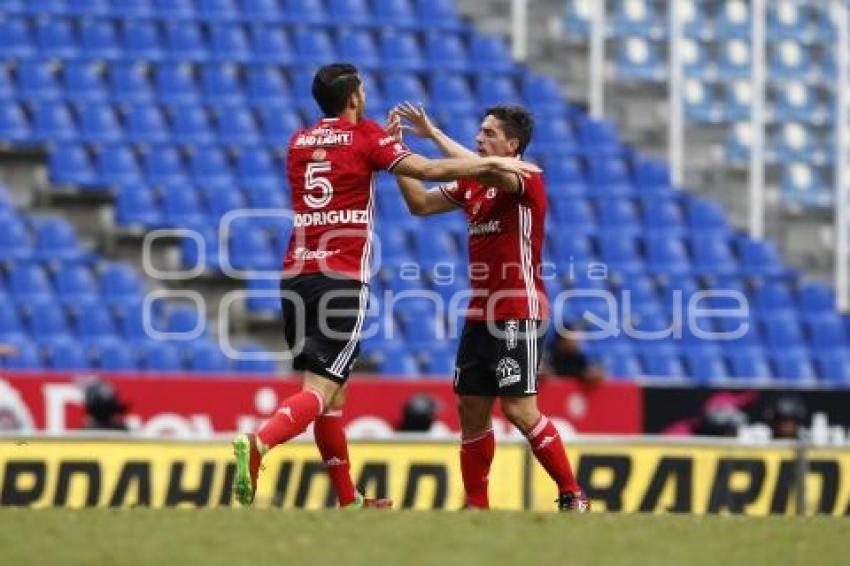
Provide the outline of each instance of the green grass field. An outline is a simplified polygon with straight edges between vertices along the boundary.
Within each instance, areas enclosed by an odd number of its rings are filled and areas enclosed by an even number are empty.
[[[472,565],[627,565],[638,564],[698,566],[815,564],[819,566],[847,564],[850,545],[850,521],[839,519],[752,518],[594,514],[585,516],[523,513],[393,512],[371,511],[329,512],[237,510],[5,510],[0,511],[0,565],[15,566],[28,564],[133,565],[309,565],[397,564]]]

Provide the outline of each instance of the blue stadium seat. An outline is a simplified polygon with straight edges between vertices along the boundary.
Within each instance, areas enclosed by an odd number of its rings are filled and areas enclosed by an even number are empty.
[[[138,102],[149,101],[154,98],[154,94],[145,65],[134,62],[119,62],[110,64],[108,73],[109,81],[109,96],[113,102]],[[166,86],[162,88],[170,88]]]
[[[346,59],[350,61],[360,69],[367,70],[372,70],[380,68],[382,63],[380,54],[374,38],[368,31],[360,29],[350,29],[344,28],[337,33],[336,52],[346,54]]]
[[[640,362],[637,356],[629,354],[624,355],[603,355],[601,358],[601,364],[609,375],[615,380],[634,379],[643,375],[643,370]]]
[[[457,30],[462,28],[461,24],[455,4],[453,0],[415,0],[415,11],[416,19],[422,29]]]
[[[703,275],[716,274],[729,274],[737,272],[740,267],[732,252],[727,239],[721,236],[698,234],[691,237],[691,248],[693,260],[692,266],[694,273]]]
[[[19,105],[10,101],[0,105],[0,139],[15,143],[27,143],[32,139],[33,135],[27,119],[23,111]]]
[[[636,207],[630,199],[621,199],[614,198],[610,199],[600,199],[597,204],[598,216],[600,226],[603,230],[616,231],[622,235],[629,235],[636,236],[642,231],[642,227],[639,221]]]
[[[26,20],[22,18],[12,17],[0,21],[0,37],[4,37],[4,41],[0,43],[0,57],[6,60],[23,60],[29,58],[36,52],[35,45],[35,41],[31,30]]]
[[[79,22],[81,41],[82,55],[85,59],[100,61],[113,60],[118,58],[122,55],[122,51],[119,45],[118,36],[113,22],[109,20],[83,20]]]
[[[169,146],[159,146],[149,150],[143,154],[143,164],[144,174],[147,181],[152,184],[174,184],[185,182],[187,175],[184,162],[176,148]]]
[[[166,119],[158,106],[140,103],[134,103],[126,109],[125,135],[128,142],[138,144],[158,144],[170,141],[171,135]]]
[[[109,145],[101,148],[96,157],[96,168],[99,183],[105,186],[118,187],[124,185],[138,183],[142,181],[142,174],[136,156],[128,146],[118,145]]]
[[[231,173],[230,165],[226,156],[221,149],[214,147],[207,147],[205,148],[196,148],[190,157],[190,173],[195,183],[202,185],[208,188],[219,187],[230,187],[233,181]]]
[[[279,294],[279,282],[271,279],[249,279],[247,283],[247,290],[249,294],[245,301],[245,305],[248,311],[254,313],[280,313],[282,309]]]
[[[337,59],[337,54],[329,33],[321,28],[304,28],[295,31],[294,38],[295,56],[297,60],[303,64],[314,65],[322,65],[330,63]]]
[[[104,338],[115,336],[116,332],[116,328],[111,314],[107,307],[98,301],[73,304],[74,318],[74,325],[77,336],[83,339],[95,339]]]
[[[83,145],[71,144],[63,144],[53,149],[49,155],[48,168],[48,174],[51,182],[59,185],[72,186],[90,186],[96,184],[96,177],[91,158]],[[2,135],[2,129],[0,129],[0,135]]]
[[[225,214],[231,211],[240,210],[246,207],[246,202],[240,191],[235,190],[214,190],[209,196],[207,200],[207,212],[209,217],[218,223]]]
[[[545,148],[548,155],[572,155],[577,153],[579,148],[572,129],[567,119],[553,116],[548,119],[538,123],[535,127],[535,135],[532,146],[536,148]]]
[[[771,357],[775,368],[775,375],[778,379],[794,381],[798,382],[802,381],[806,382],[814,380],[816,376],[812,362],[808,352],[805,348],[796,348],[792,349],[774,350]]]
[[[409,0],[373,0],[372,5],[372,21],[377,25],[382,27],[403,28],[414,27],[418,25],[413,8]]]
[[[824,382],[845,386],[850,385],[850,354],[845,347],[839,349],[817,352],[815,354],[815,363],[817,367],[819,376]]]
[[[252,59],[252,54],[251,45],[247,34],[242,26],[238,24],[229,23],[211,26],[210,35],[211,56],[213,60],[222,61],[231,61],[245,63]]]
[[[205,222],[205,214],[202,208],[198,194],[192,188],[181,185],[170,185],[162,187],[162,209],[164,216],[164,220],[168,225],[177,226],[193,226]]]
[[[847,333],[842,321],[838,315],[823,315],[816,319],[809,319],[805,324],[809,338],[809,342],[812,348],[816,350],[820,350],[841,349],[847,342]]]
[[[233,361],[233,368],[236,372],[254,374],[270,374],[277,373],[278,370],[276,362],[272,359],[256,359],[262,354],[266,354],[262,357],[268,358],[269,354],[265,348],[258,344],[252,344],[240,344],[237,349],[243,355],[250,359],[237,359]]]
[[[502,104],[517,104],[521,103],[521,99],[517,90],[516,86],[510,77],[501,75],[480,74],[476,83],[476,94],[479,106],[486,107]]]
[[[112,338],[108,339],[102,338],[93,343],[93,348],[98,368],[109,371],[130,371],[139,369],[138,365],[135,360],[134,352],[128,344],[120,339]]]
[[[798,324],[792,319],[778,319],[776,320],[763,320],[762,322],[768,346],[775,349],[789,349],[801,346],[805,344],[802,332]]]
[[[80,17],[102,17],[110,15],[112,9],[109,0],[66,0],[66,13],[71,16]]]
[[[202,145],[212,143],[215,139],[215,134],[210,125],[208,114],[202,106],[182,104],[169,107],[169,115],[171,119],[172,127],[171,137],[175,143],[190,145]]]
[[[267,65],[257,65],[249,68],[246,75],[245,92],[250,104],[256,107],[285,107],[290,105],[288,84],[284,77],[276,67]]]
[[[720,5],[715,22],[715,31],[717,39],[749,38],[751,30],[750,13],[747,3],[741,0],[731,0]]]
[[[20,97],[38,101],[45,100],[55,100],[61,97],[61,89],[58,83],[56,65],[39,60],[22,61],[17,68],[17,90]]]
[[[807,283],[800,286],[797,292],[797,305],[804,315],[815,315],[821,313],[831,313],[835,307],[835,298],[833,288],[827,284],[817,283]]]
[[[283,20],[283,10],[278,0],[240,0],[240,11],[244,19],[254,22],[276,23]]]
[[[270,26],[254,26],[252,31],[251,38],[252,58],[253,62],[258,63],[281,65],[290,65],[297,59],[289,38],[283,29]]]
[[[193,371],[213,373],[225,373],[230,371],[230,360],[226,357],[217,344],[205,339],[201,339],[190,342],[184,351],[188,362],[188,368]]]
[[[713,353],[698,351],[695,351],[685,354],[685,358],[689,376],[699,383],[708,383],[720,381],[730,376],[722,357],[720,357]]]
[[[731,376],[735,378],[754,380],[761,380],[773,378],[773,372],[768,360],[760,349],[748,349],[737,351],[727,351],[726,355],[731,371]]]
[[[29,304],[38,301],[50,300],[54,294],[44,268],[37,264],[23,263],[19,263],[12,268],[11,274],[8,280],[10,293],[16,298],[18,304]]]
[[[768,39],[775,40],[798,39],[805,37],[808,31],[807,19],[806,14],[801,13],[800,6],[794,2],[785,1],[769,3],[767,7],[767,14],[766,31]]]
[[[717,61],[717,68],[719,76],[725,80],[740,79],[744,79],[748,78],[750,73],[751,57],[749,40],[733,39],[721,45],[719,57]]]
[[[389,73],[384,75],[383,81],[385,98],[388,105],[394,105],[406,101],[428,105],[428,97],[420,81],[416,75],[411,73]]]
[[[158,372],[162,371],[167,372],[174,372],[181,371],[183,367],[178,349],[173,344],[166,342],[154,340],[144,340],[135,347],[141,350],[142,354],[141,366],[144,370]]]
[[[22,333],[23,328],[20,319],[13,303],[4,295],[0,295],[0,336],[4,343],[6,343],[6,337],[10,335]]]
[[[780,281],[767,282],[756,288],[754,295],[756,308],[763,311],[795,309],[792,296],[786,284]]]
[[[420,71],[425,67],[423,53],[416,37],[413,33],[400,32],[395,30],[387,30],[381,33],[380,42],[380,51],[383,64],[397,71],[408,71],[413,72]]]
[[[118,299],[131,298],[135,299],[141,296],[143,291],[142,283],[138,274],[131,265],[119,262],[111,262],[103,265],[100,272],[100,286],[107,301]]]
[[[71,337],[63,336],[48,341],[45,345],[45,353],[50,361],[50,365],[51,369],[64,370],[87,369],[91,368],[91,363],[86,354],[85,349],[81,343]]]
[[[612,156],[619,156],[622,152],[622,147],[617,135],[616,129],[612,123],[604,120],[595,120],[587,118],[578,119],[578,127],[577,132],[581,147],[584,153],[590,157]]]
[[[738,241],[738,247],[741,264],[741,271],[743,275],[777,276],[784,274],[787,270],[781,263],[781,259],[775,245],[769,241],[758,241],[748,238],[744,238]]]
[[[77,113],[79,120],[79,132],[78,136],[81,141],[93,144],[107,144],[121,141],[124,136],[123,129],[113,109],[108,105],[92,102],[77,105]]]
[[[388,356],[379,364],[379,372],[385,375],[402,377],[418,377],[420,373],[419,367],[414,358],[408,354]]]
[[[653,43],[642,37],[624,37],[617,43],[616,70],[618,78],[637,81],[650,81],[659,82],[665,79],[666,73],[666,64],[662,61],[661,56]]]
[[[156,92],[160,102],[167,103],[179,103],[196,104],[199,95],[192,68],[189,64],[181,63],[164,63],[156,66],[154,73],[154,78],[156,86]]]
[[[155,21],[130,19],[123,22],[122,46],[124,54],[129,61],[159,61],[164,58],[163,39]]]
[[[825,111],[819,103],[816,91],[800,81],[792,81],[782,85],[781,89],[777,90],[772,114],[774,119],[781,122],[790,121],[795,121],[815,123],[825,120]]]
[[[591,189],[590,196],[610,198],[632,196],[634,192],[634,187],[631,181],[627,166],[624,160],[615,158],[598,158],[590,161],[589,168],[589,185]],[[583,143],[579,145],[584,149]]]
[[[71,263],[64,265],[56,272],[55,279],[55,284],[57,295],[60,301],[67,304],[80,304],[94,301],[99,299],[99,291],[97,283],[89,267],[84,265]]]
[[[203,98],[209,103],[233,105],[242,104],[244,96],[240,82],[238,66],[230,64],[208,64],[201,69],[201,89]]]
[[[563,112],[565,105],[561,92],[561,87],[553,78],[528,72],[523,79],[522,88],[522,97],[525,103],[537,116],[552,115],[559,115]]]
[[[623,274],[634,274],[643,271],[644,266],[637,249],[636,243],[634,238],[618,233],[603,233],[599,234],[598,241],[600,248],[600,256],[603,262],[607,263],[610,271]]]
[[[425,56],[427,68],[433,71],[466,72],[471,70],[468,60],[467,53],[460,34],[450,34],[443,31],[428,33],[425,40]]]
[[[104,101],[107,97],[107,90],[99,65],[95,63],[80,61],[66,62],[62,68],[64,95],[68,98],[77,101]]]
[[[203,62],[209,58],[205,37],[199,24],[189,21],[171,22],[163,24],[166,50],[165,57],[173,61],[188,62]]]
[[[578,159],[563,158],[559,156],[558,158],[548,160],[545,165],[544,170],[548,182],[550,195],[554,197],[571,198],[586,197],[588,190]],[[554,205],[560,198],[552,198],[549,205]]]
[[[40,360],[36,345],[24,338],[20,337],[17,339],[4,338],[4,342],[15,348],[15,354],[6,357],[3,364],[5,368],[17,370],[29,370],[43,368],[44,364]]]
[[[36,339],[40,341],[59,336],[68,336],[70,329],[64,311],[53,299],[49,298],[31,301],[20,307],[21,314],[25,316],[27,320],[29,333]]]
[[[28,231],[23,223],[14,211],[6,210],[0,211],[0,225],[4,226],[0,233],[0,259],[7,260],[13,260],[29,258],[32,253]]]
[[[686,375],[685,369],[679,357],[673,354],[658,353],[660,354],[643,354],[641,357],[643,364],[645,374],[650,377],[663,378],[684,378]]]
[[[693,234],[710,233],[717,235],[727,233],[729,228],[722,208],[718,203],[714,202],[697,199],[691,199],[686,206],[686,213],[688,224]]]
[[[235,269],[246,270],[272,270],[279,262],[279,258],[273,249],[269,240],[262,232],[255,230],[247,231],[243,229],[232,232],[229,244],[230,256],[230,262]]]
[[[250,146],[258,144],[261,140],[261,136],[257,125],[251,112],[247,109],[243,107],[228,108],[221,109],[217,116],[217,131],[219,143],[235,146]]]
[[[264,139],[266,143],[271,146],[281,147],[286,146],[294,133],[302,127],[302,123],[300,118],[294,110],[288,110],[268,108],[263,108],[260,113],[260,121]]]
[[[133,17],[138,18],[145,18],[153,16],[153,4],[152,0],[111,0],[111,10],[113,14],[119,15],[125,18]]]
[[[716,88],[713,84],[689,77],[685,82],[683,96],[683,101],[685,118],[692,121],[704,123],[719,123],[723,118],[723,114],[718,102]]]
[[[69,21],[62,19],[46,18],[35,22],[35,39],[39,57],[46,59],[72,59],[78,55],[79,50],[74,30]]]
[[[785,165],[782,169],[782,175],[780,181],[780,186],[783,200],[787,203],[792,204],[798,203],[808,207],[832,207],[833,197],[832,189],[826,183],[820,171],[806,163],[798,162],[793,162]]]
[[[663,25],[659,23],[664,21],[662,16],[656,9],[654,4],[647,0],[620,0],[615,3],[613,13],[610,14],[610,24],[612,33],[618,36],[632,36],[650,37],[656,39],[661,38],[664,32]]]
[[[163,218],[152,192],[148,186],[141,184],[132,184],[123,186],[116,199],[116,220],[119,225],[126,226],[135,226],[156,227],[162,224]]]
[[[327,12],[330,21],[334,23],[342,33],[347,26],[368,26],[373,23],[369,11],[367,0],[326,0]],[[340,53],[348,53],[345,51],[340,51]]]
[[[83,260],[85,256],[77,241],[76,233],[70,222],[60,217],[42,217],[34,224],[34,257],[42,261],[59,260],[67,262]]]
[[[492,72],[503,73],[512,71],[514,66],[507,48],[505,44],[500,38],[493,36],[476,35],[471,38],[469,46],[469,59],[471,67],[477,71],[485,73]]]
[[[231,21],[239,17],[239,13],[236,0],[196,0],[198,18],[203,20],[212,22],[225,21]]]
[[[798,80],[802,78],[812,77],[816,74],[809,50],[795,40],[785,40],[777,44],[771,44],[768,48],[769,57],[768,70],[772,78],[779,79]]]

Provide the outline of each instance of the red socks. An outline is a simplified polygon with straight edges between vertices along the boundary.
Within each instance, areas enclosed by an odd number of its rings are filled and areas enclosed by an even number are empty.
[[[291,439],[304,431],[311,422],[321,415],[323,408],[323,399],[317,392],[310,390],[304,390],[285,399],[274,416],[259,429],[257,436],[264,446],[262,451],[268,450]]]
[[[342,411],[330,411],[315,420],[314,425],[314,437],[328,474],[336,492],[340,507],[346,506],[356,500],[356,489],[351,478],[347,441],[341,417]]]
[[[541,416],[540,420],[533,427],[527,437],[536,458],[558,486],[559,493],[571,492],[577,493],[580,488],[574,476],[560,436],[553,423],[546,416]]]
[[[466,505],[469,507],[485,509],[489,509],[488,489],[490,468],[495,452],[495,441],[493,429],[489,429],[476,437],[461,441],[460,458],[462,477],[466,494]]]

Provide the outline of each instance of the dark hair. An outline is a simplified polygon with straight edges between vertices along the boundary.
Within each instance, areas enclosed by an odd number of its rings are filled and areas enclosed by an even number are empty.
[[[315,74],[312,86],[312,94],[325,116],[330,117],[338,116],[343,111],[350,96],[359,89],[360,81],[357,68],[352,64],[336,63],[323,66]]]
[[[521,155],[529,144],[534,130],[534,120],[532,114],[522,107],[515,105],[499,105],[488,108],[484,113],[484,117],[491,115],[498,119],[502,124],[503,131],[508,139],[517,139],[519,143],[517,154]]]

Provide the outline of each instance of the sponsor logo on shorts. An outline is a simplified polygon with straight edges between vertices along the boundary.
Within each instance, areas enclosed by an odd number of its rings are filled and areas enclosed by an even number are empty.
[[[497,365],[496,372],[499,379],[498,384],[499,388],[504,388],[519,382],[522,378],[520,365],[513,358],[505,357],[500,360]]]
[[[519,324],[517,320],[510,320],[505,323],[506,346],[507,350],[513,350],[517,345],[517,338],[518,334]]]

